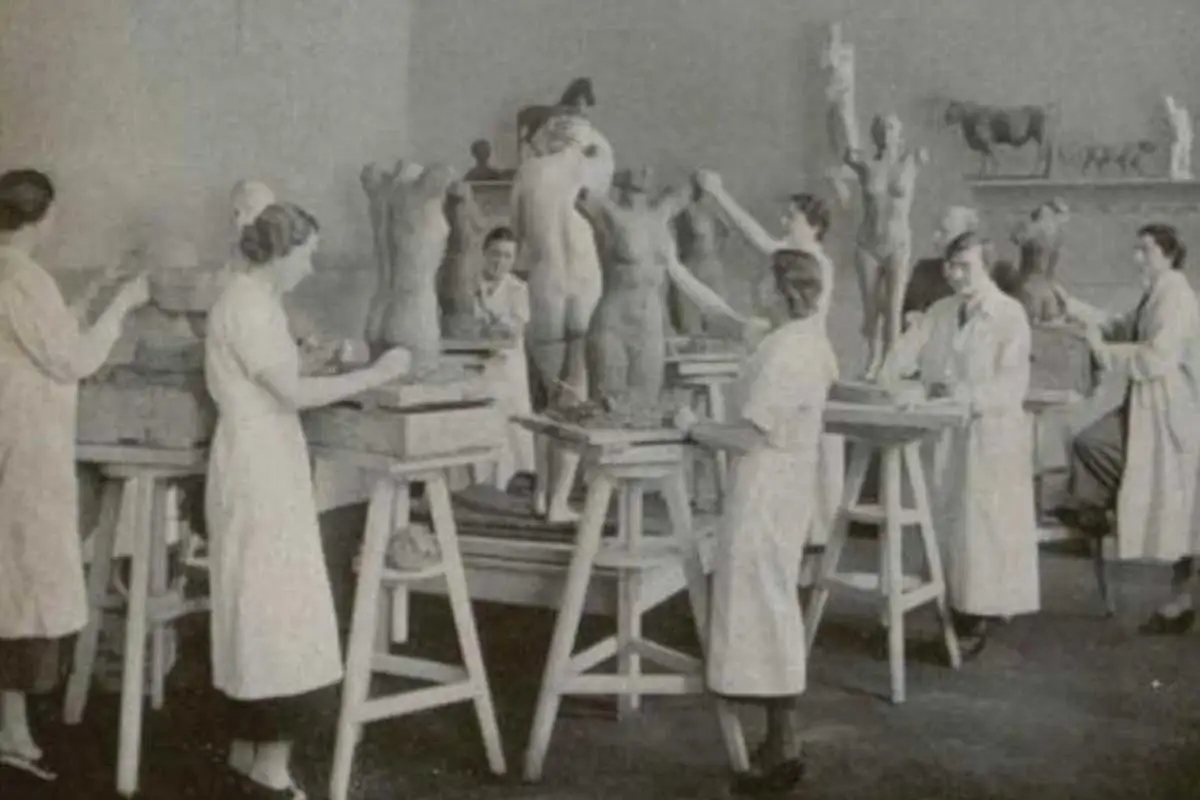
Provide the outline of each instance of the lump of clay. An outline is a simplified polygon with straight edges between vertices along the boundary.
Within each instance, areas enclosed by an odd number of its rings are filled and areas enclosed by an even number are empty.
[[[394,532],[389,541],[386,554],[386,564],[390,568],[402,571],[419,571],[437,565],[441,559],[440,550],[433,532],[428,527],[418,524],[411,524]]]

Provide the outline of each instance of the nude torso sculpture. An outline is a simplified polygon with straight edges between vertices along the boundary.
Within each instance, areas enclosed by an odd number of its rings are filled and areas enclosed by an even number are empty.
[[[442,263],[437,275],[438,298],[442,317],[441,329],[444,335],[455,338],[471,338],[479,335],[475,306],[475,300],[482,279],[479,240],[484,231],[480,214],[468,185],[456,182],[447,196],[444,212],[449,224],[449,234]]]
[[[726,293],[724,268],[720,254],[729,236],[729,229],[722,217],[702,197],[694,197],[674,221],[675,235],[680,259],[696,278],[722,296]],[[673,283],[669,288],[669,301],[675,324],[682,335],[692,336],[704,334],[708,328],[698,306],[687,298]]]
[[[1173,135],[1170,153],[1170,162],[1169,177],[1173,180],[1191,180],[1193,176],[1191,165],[1191,153],[1193,141],[1193,128],[1190,110],[1175,101],[1173,97],[1167,95],[1164,100]]]

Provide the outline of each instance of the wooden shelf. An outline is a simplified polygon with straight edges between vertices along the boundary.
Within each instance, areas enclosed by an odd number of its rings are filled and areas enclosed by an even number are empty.
[[[1148,208],[1175,210],[1182,213],[1200,213],[1200,180],[1177,181],[1162,177],[1149,178],[1066,179],[1050,178],[970,178],[966,181],[977,201],[984,208],[1006,207],[1010,206],[1027,208],[1056,197],[1064,199],[1072,208],[1092,208],[1119,213],[1145,213]]]

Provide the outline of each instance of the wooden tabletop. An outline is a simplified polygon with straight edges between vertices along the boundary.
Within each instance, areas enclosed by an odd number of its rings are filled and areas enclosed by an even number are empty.
[[[206,470],[208,459],[208,449],[204,447],[187,449],[132,445],[115,445],[84,443],[76,443],[76,461],[81,463],[130,466],[153,468],[192,469],[202,472]]]

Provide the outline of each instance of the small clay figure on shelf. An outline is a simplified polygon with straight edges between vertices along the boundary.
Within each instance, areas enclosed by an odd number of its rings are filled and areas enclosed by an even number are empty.
[[[475,161],[475,165],[465,174],[464,179],[469,182],[483,182],[506,181],[512,179],[514,171],[498,169],[492,166],[490,162],[492,155],[492,145],[487,139],[478,139],[471,144],[470,152]]]
[[[1193,125],[1190,111],[1184,106],[1176,102],[1172,96],[1168,95],[1163,98],[1172,133],[1169,174],[1170,180],[1192,180],[1191,153],[1193,141]]]
[[[1076,168],[1081,176],[1095,175],[1099,177],[1103,176],[1105,168],[1110,166],[1119,169],[1122,177],[1146,175],[1142,161],[1158,152],[1160,145],[1150,140],[1143,139],[1119,144],[1097,144],[1065,145],[1058,147],[1058,157],[1061,162]]]
[[[721,252],[729,236],[729,229],[721,215],[711,207],[711,201],[706,201],[705,196],[697,190],[693,194],[690,201],[674,221],[674,232],[680,261],[699,281],[721,296],[726,295],[725,272]],[[675,329],[684,336],[697,336],[711,333],[711,326],[698,305],[688,298],[672,281],[668,288],[668,301]]]
[[[980,178],[995,177],[1000,167],[995,148],[1000,145],[1019,151],[1030,143],[1036,144],[1039,150],[1033,172],[1025,177],[1051,177],[1055,152],[1051,120],[1056,111],[1055,107],[1030,105],[1009,107],[993,106],[961,101],[949,101],[942,119],[946,125],[959,127],[969,149],[981,155]]]
[[[437,275],[437,291],[441,313],[441,330],[446,337],[462,339],[473,338],[479,335],[475,306],[481,279],[480,238],[485,231],[483,222],[469,185],[458,181],[448,191],[445,203],[445,213],[450,229],[443,260]]]
[[[587,344],[587,361],[593,400],[607,398],[619,404],[653,408],[660,400],[664,380],[666,349],[662,303],[658,302],[665,280],[669,280],[708,316],[720,316],[742,327],[748,321],[731,309],[718,294],[701,282],[680,263],[669,223],[691,200],[694,188],[669,190],[656,198],[651,197],[652,172],[646,167],[636,171],[623,169],[614,180],[617,197],[588,193],[581,203],[595,226],[603,278],[603,293],[590,322]]]
[[[849,183],[853,176],[841,160],[842,153],[860,149],[860,138],[855,110],[855,51],[854,46],[843,42],[840,23],[834,23],[830,28],[830,35],[826,50],[822,53],[822,65],[829,74],[826,96],[829,106],[827,116],[827,130],[833,150],[840,162],[829,170],[828,177],[842,206],[848,207],[850,199]]]
[[[1018,246],[1020,254],[1017,270],[1017,280],[1012,295],[1022,303],[1033,323],[1045,323],[1060,320],[1065,312],[1062,298],[1056,290],[1055,274],[1064,240],[1063,229],[1070,216],[1068,205],[1062,200],[1057,198],[1039,205],[1014,231],[1013,240]]]
[[[892,344],[901,333],[903,301],[911,269],[912,238],[910,217],[918,171],[929,159],[926,149],[911,150],[904,145],[902,123],[896,115],[875,116],[871,126],[871,137],[875,152],[873,156],[854,151],[847,151],[845,162],[858,178],[862,199],[863,214],[857,239],[855,263],[864,315],[863,335],[868,341],[868,377],[874,375]]]
[[[556,105],[538,105],[526,106],[519,111],[517,117],[518,145],[518,156],[522,161],[530,150],[534,149],[534,138],[548,121],[557,116],[569,115],[583,117],[587,108],[595,107],[596,101],[591,78],[581,77],[573,80],[564,91]]]
[[[445,213],[446,199],[454,183],[452,170],[441,164],[424,168],[400,162],[392,173],[385,173],[371,166],[363,171],[363,185],[371,201],[373,221],[376,225],[376,252],[391,256],[380,260],[380,281],[368,321],[366,338],[374,353],[401,346],[412,354],[414,376],[435,370],[440,355],[441,339],[436,277],[446,251],[451,228]]]

